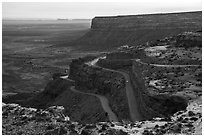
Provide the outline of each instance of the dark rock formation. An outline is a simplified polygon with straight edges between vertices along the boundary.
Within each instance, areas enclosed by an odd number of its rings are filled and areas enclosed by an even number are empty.
[[[56,97],[58,96],[68,88],[72,85],[74,84],[66,80],[58,78],[59,79],[56,79],[52,81],[49,82],[46,86],[44,91],[42,92],[45,94],[52,97]]]
[[[31,98],[23,102],[22,105],[27,106],[29,106],[39,108],[43,108],[47,107],[51,104],[52,104],[54,99],[56,98],[64,92],[72,85],[73,85],[73,82],[68,81],[63,79],[57,78],[55,79],[50,81],[46,86],[44,90],[44,91],[41,92],[37,94]]]
[[[148,105],[157,112],[163,115],[164,116],[170,116],[178,111],[183,110],[185,110],[188,104],[188,101],[183,97],[174,95],[162,94],[161,94],[159,95],[152,96],[148,99],[150,99],[148,103],[150,104]]]
[[[106,59],[102,59],[98,61],[97,64],[99,66],[106,68],[114,69],[118,69],[132,66],[132,61],[127,59],[128,60],[112,60]]]
[[[111,72],[103,69],[102,68],[98,68],[86,65],[86,64],[75,63],[75,61],[71,63],[70,68],[70,79],[71,77],[74,81],[75,80],[76,87],[85,87],[88,89],[98,89],[98,92],[102,94],[110,93],[112,89],[119,89],[124,88],[125,84],[124,79],[122,75],[115,72]]]
[[[187,32],[177,35],[176,40],[176,45],[187,48],[192,47],[202,47],[202,31],[201,33],[195,32],[197,33],[190,32]]]
[[[79,68],[80,70],[81,66],[82,68],[84,63],[92,60],[96,58],[95,56],[84,56],[86,57],[75,59],[73,59],[71,65],[70,63],[69,77],[69,78],[74,79],[75,78],[75,74],[79,73],[77,72]]]
[[[106,55],[106,59],[100,59],[97,63],[97,65],[105,68],[115,69],[119,69],[123,68],[121,69],[127,68],[132,66],[132,59],[141,58],[145,58],[146,56],[144,52],[144,50],[136,48],[137,49],[130,49],[132,48],[128,49],[128,48],[124,51],[117,51],[111,52],[107,54]]]
[[[129,120],[128,106],[127,101],[125,89],[124,90],[125,85],[125,81],[124,77],[120,74],[115,72],[108,71],[101,68],[90,66],[87,65],[80,61],[82,59],[79,59],[79,61],[75,60],[74,59],[70,65],[70,75],[69,75],[71,79],[75,80],[75,87],[79,89],[81,89],[81,91],[88,92],[96,93],[97,94],[106,96],[108,98],[110,105],[113,110],[118,116],[119,120],[125,119]]]

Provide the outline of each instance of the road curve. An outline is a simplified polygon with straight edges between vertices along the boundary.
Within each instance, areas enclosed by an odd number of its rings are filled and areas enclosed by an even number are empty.
[[[113,70],[111,69],[104,68],[102,69],[109,71],[116,72],[121,74],[125,77],[126,83],[126,96],[127,94],[129,108],[130,114],[132,121],[137,121],[142,120],[142,117],[138,110],[139,110],[138,105],[135,98],[133,87],[130,81],[131,81],[129,74],[125,73],[125,72]],[[133,59],[136,61],[142,64],[154,66],[159,67],[197,67],[202,65],[164,65],[154,64],[150,64],[142,62],[141,61],[140,59]],[[98,67],[96,64],[97,63],[99,59],[103,59],[106,58],[105,55],[104,57],[100,57],[95,59],[91,61],[86,63],[88,65]],[[101,67],[99,68],[101,68],[103,67]]]
[[[128,101],[129,108],[131,119],[133,122],[137,121],[142,120],[142,117],[138,110],[139,110],[136,100],[134,93],[134,92],[131,82],[130,82],[131,80],[129,76],[129,74],[125,73],[125,72],[113,70],[112,69],[102,68],[105,70],[114,72],[122,74],[125,78],[126,82],[126,94]],[[85,64],[97,67],[100,67],[96,65],[96,64],[99,59],[99,58],[103,58],[105,57],[100,57],[96,59],[94,59],[94,60],[87,63]]]
[[[138,110],[139,110],[136,99],[134,93],[133,87],[130,81],[131,81],[130,76],[129,78],[129,74],[125,73],[125,72],[113,70],[104,68],[106,70],[119,73],[123,75],[125,79],[126,83],[126,94],[128,101],[129,108],[131,119],[133,122],[137,121],[142,120],[142,117]]]
[[[203,65],[168,65],[154,64],[150,64],[143,62],[139,59],[134,59],[135,61],[142,64],[147,65],[158,67],[176,67],[174,68],[179,67],[198,67]]]
[[[80,91],[75,89],[73,85],[71,88],[70,86],[71,91],[79,93],[93,96],[97,97],[100,101],[103,109],[104,109],[104,111],[108,113],[109,119],[110,121],[114,122],[118,122],[118,119],[116,115],[114,114],[109,105],[108,99],[105,97],[104,96],[91,93],[87,93],[83,92]]]
[[[136,99],[134,93],[133,87],[130,81],[131,81],[129,74],[125,73],[126,72],[116,71],[117,72],[121,74],[125,77],[126,83],[126,96],[127,94],[129,108],[130,114],[132,121],[137,121],[142,120],[142,117],[138,110],[139,110],[138,103],[137,105]]]

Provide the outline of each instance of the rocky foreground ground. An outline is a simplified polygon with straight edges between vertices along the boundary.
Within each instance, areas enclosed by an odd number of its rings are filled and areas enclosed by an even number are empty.
[[[99,122],[95,124],[83,124],[76,122],[72,121],[69,117],[63,114],[64,108],[61,106],[53,106],[46,109],[39,109],[22,107],[17,104],[6,104],[2,103],[2,134],[5,135],[99,135],[120,135],[137,134],[152,135],[175,134],[201,134],[202,130],[202,103],[201,98],[196,101],[190,103],[185,111],[180,111],[176,113],[169,119],[158,118],[154,118],[150,120],[145,121],[141,121],[133,123],[105,122]]]

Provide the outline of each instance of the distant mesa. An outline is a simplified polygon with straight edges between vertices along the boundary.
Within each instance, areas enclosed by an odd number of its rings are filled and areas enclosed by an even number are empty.
[[[178,34],[186,31],[190,31],[194,32],[202,29],[202,14],[201,10],[196,12],[190,12],[172,13],[158,14],[136,15],[122,16],[100,17],[96,17],[92,19],[90,31],[83,36],[72,43],[72,45],[79,46],[84,45],[84,49],[105,49],[107,50],[116,48],[126,44],[132,46],[141,44],[148,41],[154,41],[163,38]]]

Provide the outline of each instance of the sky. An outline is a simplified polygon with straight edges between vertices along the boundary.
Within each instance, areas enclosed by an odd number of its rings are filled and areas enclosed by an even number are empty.
[[[173,12],[196,11],[202,11],[202,0],[146,0],[137,0],[133,2],[74,2],[20,2],[2,2],[2,18],[5,19],[55,19],[59,18],[80,19],[90,19],[96,16],[104,16],[127,15],[147,14],[156,13],[164,13]]]

